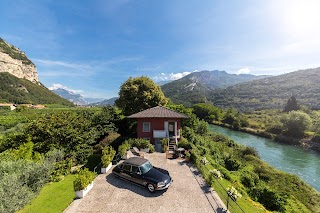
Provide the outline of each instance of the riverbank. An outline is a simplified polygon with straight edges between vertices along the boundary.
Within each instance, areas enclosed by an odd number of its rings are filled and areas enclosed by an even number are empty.
[[[285,144],[290,145],[298,146],[305,149],[309,149],[315,151],[319,154],[320,154],[320,142],[318,142],[312,141],[312,137],[307,138],[303,138],[301,139],[290,137],[283,135],[278,135],[274,134],[264,131],[262,131],[255,129],[247,127],[241,127],[238,129],[233,128],[231,125],[219,122],[213,122],[210,124],[216,125],[230,129],[236,131],[247,133],[261,137],[273,140],[273,141]]]
[[[303,180],[320,192],[320,182],[319,177],[320,173],[320,164],[317,163],[320,161],[320,156],[317,152],[296,146],[289,145],[282,143],[275,143],[273,140],[251,134],[239,131],[235,131],[228,128],[223,127],[215,125],[210,125],[209,129],[213,131],[213,132],[228,136],[231,139],[238,144],[247,146],[252,147],[257,151],[261,159],[277,169],[285,172],[299,176]]]

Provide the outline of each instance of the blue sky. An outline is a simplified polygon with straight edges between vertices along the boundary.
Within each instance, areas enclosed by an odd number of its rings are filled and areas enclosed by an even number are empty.
[[[0,37],[23,50],[36,65],[41,82],[48,87],[64,87],[88,97],[98,97],[109,98],[117,96],[120,85],[131,76],[148,76],[156,81],[176,79],[196,70],[223,70],[229,73],[241,73],[277,75],[300,69],[320,67],[320,1],[314,0],[249,0],[235,1],[211,0],[206,1],[180,0],[91,0],[40,0],[36,1],[2,0],[0,4]]]

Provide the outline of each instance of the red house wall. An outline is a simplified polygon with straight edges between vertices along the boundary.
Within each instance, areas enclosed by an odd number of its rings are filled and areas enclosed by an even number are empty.
[[[154,145],[153,130],[164,130],[164,122],[177,122],[177,129],[178,131],[181,127],[181,119],[179,118],[139,118],[137,121],[137,137],[140,138],[150,138],[150,142]],[[150,132],[143,132],[143,123],[146,122],[150,122]]]

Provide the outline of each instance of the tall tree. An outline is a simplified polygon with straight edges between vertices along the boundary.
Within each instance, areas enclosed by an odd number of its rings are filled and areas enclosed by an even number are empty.
[[[284,112],[288,112],[296,110],[299,110],[300,108],[294,95],[292,95],[287,102],[287,103],[283,111]]]
[[[141,111],[146,109],[160,105],[165,105],[168,103],[168,99],[164,95],[160,87],[153,82],[150,78],[142,76],[142,77],[130,78],[121,86],[119,94],[119,98],[116,102],[116,105],[123,110],[123,115],[130,115]]]

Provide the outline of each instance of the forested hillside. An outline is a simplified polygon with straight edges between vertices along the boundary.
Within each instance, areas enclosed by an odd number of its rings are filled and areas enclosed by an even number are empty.
[[[13,103],[22,104],[26,103],[33,104],[60,104],[70,106],[74,105],[72,103],[66,100],[55,94],[41,84],[31,82],[25,79],[20,79],[8,73],[0,73],[0,103]]]
[[[258,76],[246,74],[242,74],[238,75],[234,74],[229,74],[224,71],[213,70],[215,71],[208,71],[194,72],[182,78],[166,84],[161,87],[165,95],[171,99],[174,103],[183,104],[187,106],[201,102],[206,102],[207,100],[208,93],[215,89],[222,88],[226,88],[233,85],[257,79],[264,78],[268,76]]]
[[[300,104],[305,105],[312,109],[320,109],[320,68],[316,68],[314,69],[300,70],[286,74],[248,82],[232,86],[225,89],[221,89],[212,91],[207,98],[214,103],[214,105],[222,107],[234,107],[240,110],[246,111],[249,110],[260,109],[283,108],[290,97],[294,94]]]

